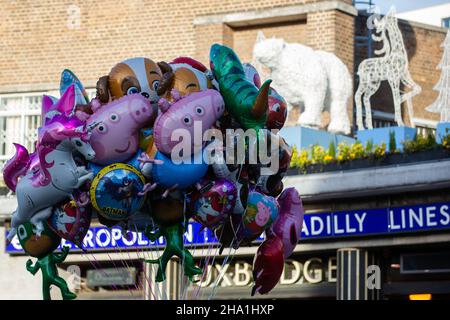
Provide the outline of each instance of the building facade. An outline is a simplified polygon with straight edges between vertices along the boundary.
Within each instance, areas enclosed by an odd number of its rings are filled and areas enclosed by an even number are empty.
[[[58,94],[60,72],[65,68],[71,69],[83,82],[92,97],[97,78],[108,73],[112,66],[124,59],[143,55],[157,61],[169,61],[178,56],[192,56],[207,65],[210,45],[215,42],[231,46],[244,61],[251,61],[253,48],[259,30],[269,37],[274,36],[334,53],[343,60],[357,83],[355,71],[362,60],[371,54],[364,41],[354,39],[367,33],[367,16],[354,7],[351,0],[178,1],[174,0],[156,1],[137,0],[121,1],[14,1],[0,0],[0,119],[0,164],[12,156],[12,141],[32,148],[40,119],[40,105],[42,94]],[[293,172],[286,178],[285,186],[294,186],[301,193],[307,212],[302,240],[287,263],[280,283],[268,297],[320,299],[404,299],[410,294],[428,293],[437,298],[448,298],[450,293],[449,248],[450,161],[441,159],[400,165],[304,175]],[[160,254],[157,248],[138,238],[128,244],[115,233],[104,229],[94,229],[90,232],[93,249],[92,253],[73,252],[61,268],[62,274],[80,287],[79,298],[115,298],[148,299],[178,297],[201,298],[214,297],[220,299],[249,297],[252,280],[250,268],[258,244],[218,257],[212,264],[211,278],[203,279],[201,290],[197,287],[185,288],[178,262],[174,261],[168,269],[169,277],[166,283],[156,286],[152,280],[154,270],[142,260]],[[446,30],[440,27],[400,19],[400,25],[407,49],[412,77],[422,88],[422,94],[413,98],[415,123],[424,130],[435,128],[439,116],[424,111],[438,95],[432,88],[439,78],[436,68],[442,55],[441,46]],[[10,275],[14,269],[14,276],[0,277],[0,298],[40,298],[40,276],[33,277],[25,269],[26,256],[12,244],[6,247],[4,237],[16,200],[4,188],[0,188],[0,270],[2,275]],[[372,103],[375,126],[389,126],[393,124],[393,109],[390,91],[387,86],[375,95]],[[199,262],[218,251],[210,245],[198,244],[192,239],[194,255]],[[353,124],[354,114],[353,101],[349,101],[348,111]],[[104,276],[110,268],[114,276]],[[294,109],[289,124],[296,118]],[[220,281],[216,280],[220,272],[223,276]]]

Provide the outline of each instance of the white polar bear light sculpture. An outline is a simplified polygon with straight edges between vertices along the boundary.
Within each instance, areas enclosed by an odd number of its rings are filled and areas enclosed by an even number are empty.
[[[298,119],[298,123],[305,127],[320,128],[322,111],[330,111],[330,122],[328,126],[328,131],[339,134],[349,134],[351,130],[347,110],[347,103],[352,93],[352,79],[348,70],[344,63],[332,53],[315,50],[307,46],[296,43],[288,43],[279,38],[266,39],[263,34],[259,31],[253,53],[253,61],[257,69],[261,69],[261,65],[271,70],[267,76],[272,79],[272,86],[284,97],[288,104],[289,110],[294,106],[304,106],[304,111]],[[260,72],[264,78],[264,71]]]

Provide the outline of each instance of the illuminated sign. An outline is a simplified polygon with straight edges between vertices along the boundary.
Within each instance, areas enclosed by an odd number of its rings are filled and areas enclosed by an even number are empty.
[[[302,239],[321,239],[331,237],[344,237],[394,234],[407,232],[434,231],[450,229],[450,202],[422,205],[376,209],[343,211],[337,212],[313,213],[305,214],[302,232]],[[120,229],[116,228],[109,229],[103,226],[90,228],[83,242],[84,248],[88,251],[94,251],[122,249],[127,249],[155,247],[164,245],[164,239],[160,238],[155,242],[149,241],[143,234],[129,231],[128,236],[123,236]],[[206,245],[218,242],[212,232],[207,229],[202,230],[200,224],[196,222],[190,222],[185,237],[186,246]],[[24,253],[17,238],[6,246],[6,253]],[[70,246],[74,250],[81,250],[74,245],[64,239],[62,244]],[[258,241],[264,240],[261,236]]]
[[[337,264],[336,257],[331,256],[325,258],[315,257],[307,259],[293,257],[285,261],[284,269],[279,282],[280,285],[289,285],[316,284],[324,282],[328,282],[332,283],[336,282],[337,273]],[[203,288],[219,286],[224,287],[237,287],[253,285],[252,266],[252,262],[246,261],[238,260],[231,263],[224,263],[221,261],[208,265],[208,270],[205,277],[199,279],[200,281],[194,283],[194,286],[199,286]],[[218,277],[219,274],[223,274],[221,278]]]

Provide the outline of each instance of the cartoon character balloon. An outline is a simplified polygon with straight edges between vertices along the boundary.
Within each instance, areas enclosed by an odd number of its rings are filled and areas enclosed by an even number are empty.
[[[191,154],[197,149],[201,149],[204,144],[202,139],[205,131],[211,128],[214,123],[221,117],[225,109],[224,102],[219,92],[208,88],[206,91],[196,92],[189,95],[183,98],[179,97],[177,101],[171,104],[163,99],[159,102],[161,112],[154,124],[154,142],[158,150],[166,155],[170,155],[175,146],[181,142],[175,138],[181,139],[182,134],[187,135],[182,139],[189,139],[190,143],[188,146],[191,150]],[[173,136],[175,130],[182,129],[177,136]],[[187,154],[182,156],[189,156]]]
[[[287,118],[287,103],[283,97],[272,87],[270,87],[269,94],[268,103],[269,107],[269,111],[267,119],[265,126],[269,129],[276,129],[280,130],[284,125]],[[257,88],[261,88],[261,80],[258,72],[254,66],[249,63],[244,63],[243,66],[246,78],[248,80],[253,83]]]
[[[158,90],[158,94],[170,102],[174,102],[174,92],[181,97],[183,97],[195,92],[203,91],[214,88],[212,75],[203,64],[198,61],[188,57],[178,57],[168,64],[170,65],[171,71],[165,73],[162,78]]]
[[[95,156],[92,162],[102,165],[108,165],[117,162],[123,162],[128,160],[137,153],[139,142],[139,130],[148,125],[157,114],[154,108],[152,108],[148,99],[141,95],[137,94],[130,94],[105,105],[95,111],[93,115],[88,118],[87,125],[95,123],[98,124],[91,136],[91,144],[95,152]]]
[[[243,215],[242,220],[243,225],[242,230],[244,236],[258,236],[265,230],[274,222],[278,215],[279,207],[278,209],[278,204],[275,198],[268,196],[256,191],[257,190],[253,190],[249,192],[247,202],[247,206]]]
[[[82,248],[82,242],[89,229],[91,221],[92,213],[91,207],[88,205],[83,206],[79,204],[77,204],[75,200],[71,200],[61,205],[55,207],[52,215],[48,221],[50,228],[61,237],[72,242]]]
[[[232,182],[225,179],[216,179],[216,180],[209,182],[205,180],[199,183],[200,190],[195,195],[190,198],[192,202],[190,206],[194,219],[201,223],[206,227],[213,229],[224,222],[225,217],[233,211],[237,198],[237,188]]]
[[[128,164],[120,163],[116,163],[105,167],[100,170],[92,182],[90,190],[90,196],[93,207],[102,215],[109,220],[125,220],[138,211],[142,206],[145,200],[144,196],[140,194],[144,187],[145,183],[145,178],[136,168]]]
[[[115,65],[107,75],[100,78],[97,83],[97,91],[96,98],[103,104],[130,94],[140,94],[149,100],[150,105],[155,108],[159,99],[157,91],[163,73],[171,69],[165,62],[154,63],[151,59],[140,57],[125,60]]]
[[[219,84],[220,92],[224,99],[227,111],[241,124],[244,129],[259,129],[263,128],[266,122],[268,113],[268,96],[271,80],[266,80],[259,90],[254,83],[247,79],[242,65],[239,59],[232,49],[215,43],[210,50],[210,64],[211,70]]]

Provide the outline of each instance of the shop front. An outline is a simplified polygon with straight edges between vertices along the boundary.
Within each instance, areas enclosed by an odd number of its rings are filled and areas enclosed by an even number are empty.
[[[434,299],[447,298],[450,294],[450,201],[412,205],[330,212],[306,212],[303,227],[302,238],[294,253],[286,262],[280,282],[270,294],[252,298],[311,299],[407,299],[416,297],[409,295],[428,294]],[[151,242],[141,234],[132,232],[125,237],[118,228],[109,229],[103,226],[95,226],[90,229],[84,241],[85,252],[68,242],[62,243],[72,247],[71,253],[65,263],[61,266],[70,282],[77,289],[80,299],[165,299],[185,298],[194,299],[215,299],[250,298],[251,288],[253,284],[252,263],[260,239],[248,247],[242,247],[236,251],[227,249],[219,255],[216,240],[208,230],[200,230],[199,223],[191,222],[185,237],[186,245],[190,247],[198,264],[207,271],[193,284],[189,285],[187,279],[183,277],[179,261],[174,260],[168,265],[166,282],[158,284],[153,280],[157,266],[148,264],[143,260],[159,258],[164,243],[162,239]],[[18,258],[22,256],[23,252],[18,241],[13,241],[6,248],[6,253]],[[305,207],[314,206],[307,201]]]

